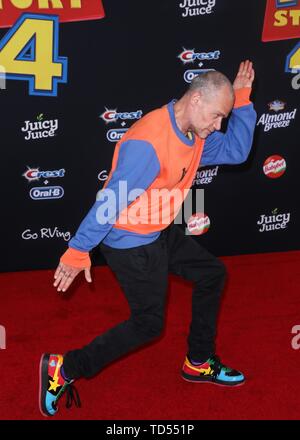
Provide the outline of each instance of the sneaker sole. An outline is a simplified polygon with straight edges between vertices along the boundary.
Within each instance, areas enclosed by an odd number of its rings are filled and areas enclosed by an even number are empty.
[[[184,375],[184,373],[183,372],[182,377],[183,379],[188,382],[195,383],[201,383],[212,384],[225,387],[233,387],[242,386],[245,382],[246,381],[245,379],[241,381],[237,381],[233,383],[231,382],[225,382],[220,380],[208,378],[195,378],[192,376]]]
[[[48,372],[49,354],[43,354],[41,357],[39,367],[39,407],[40,411],[43,416],[48,417],[53,416],[53,414],[50,414],[47,409],[45,405],[46,396],[48,383]]]

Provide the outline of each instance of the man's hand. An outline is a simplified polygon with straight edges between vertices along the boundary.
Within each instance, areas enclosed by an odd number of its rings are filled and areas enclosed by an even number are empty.
[[[241,62],[238,73],[233,83],[233,87],[235,90],[240,89],[246,87],[252,87],[252,85],[255,75],[252,62],[248,60]]]
[[[69,287],[75,278],[81,271],[85,271],[85,278],[87,282],[92,282],[90,270],[90,268],[78,268],[64,264],[64,263],[60,262],[55,272],[54,277],[55,281],[53,285],[55,286],[53,287],[58,287],[57,290],[58,292],[62,291],[65,292]]]

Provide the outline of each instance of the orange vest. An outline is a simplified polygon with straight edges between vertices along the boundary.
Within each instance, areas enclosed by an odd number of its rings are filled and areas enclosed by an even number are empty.
[[[160,164],[160,172],[150,186],[135,200],[128,205],[119,215],[114,227],[142,234],[146,234],[164,229],[174,220],[192,184],[194,177],[199,166],[204,144],[204,140],[194,135],[194,146],[187,145],[179,138],[174,129],[167,106],[165,106],[149,113],[133,125],[116,145],[113,157],[111,170],[104,187],[106,187],[117,164],[121,144],[131,139],[147,141],[153,146]]]

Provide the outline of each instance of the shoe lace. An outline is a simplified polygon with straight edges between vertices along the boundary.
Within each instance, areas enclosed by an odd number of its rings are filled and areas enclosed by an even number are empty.
[[[56,411],[58,402],[63,395],[64,394],[66,394],[66,405],[65,405],[67,409],[70,409],[74,403],[75,407],[80,408],[81,408],[81,402],[80,397],[78,391],[72,382],[65,382],[58,395],[56,399],[52,404],[53,407]]]
[[[212,366],[213,370],[213,374],[212,374],[215,379],[219,374],[221,372],[222,368],[226,368],[224,364],[220,361],[220,358],[216,355],[214,355],[210,357],[208,361],[211,366]]]
[[[70,384],[67,388],[66,393],[66,407],[67,409],[71,408],[73,403],[74,403],[75,407],[80,408],[81,406],[81,402],[79,394],[77,389],[74,385]]]

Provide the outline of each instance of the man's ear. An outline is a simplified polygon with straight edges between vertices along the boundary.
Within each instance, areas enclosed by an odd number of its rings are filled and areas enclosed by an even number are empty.
[[[191,96],[191,102],[193,106],[198,105],[202,98],[201,93],[200,91],[195,91]]]

